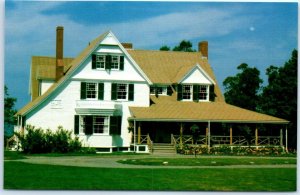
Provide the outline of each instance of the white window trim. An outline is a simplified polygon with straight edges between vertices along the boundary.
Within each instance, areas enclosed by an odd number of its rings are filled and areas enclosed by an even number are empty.
[[[98,83],[94,82],[86,82],[86,100],[98,100]],[[95,89],[96,95],[95,93],[95,98],[89,98],[87,97],[88,95],[87,96],[88,92],[88,85],[90,84],[95,84]]]
[[[116,94],[117,92],[116,96],[117,96],[116,100],[119,101],[128,101],[129,93],[129,84],[117,83],[117,90]],[[119,99],[118,96],[118,91],[119,93],[118,89],[119,85],[125,85],[126,87],[126,98],[124,99]]]
[[[183,84],[182,87],[182,101],[193,101],[193,84]],[[184,99],[183,95],[184,91],[184,86],[190,86],[190,99]]]
[[[150,86],[150,95],[156,95],[154,90],[154,94],[152,91],[151,93],[151,87],[163,88],[162,89],[162,93],[158,93],[158,95],[168,96],[167,95],[168,86],[166,85],[162,85],[160,86]]]
[[[206,86],[206,99],[201,99],[199,98],[199,101],[204,102],[209,101],[209,86],[211,85],[204,84],[200,84],[199,92],[199,96],[200,96],[200,90],[201,86]]]
[[[96,70],[105,70],[106,60],[105,62],[106,58],[106,55],[104,54],[96,54]],[[97,60],[98,56],[104,56],[104,67],[103,68],[99,67],[97,67]]]
[[[112,59],[113,57],[117,57],[117,66],[119,67],[116,68],[112,68],[112,64],[111,66],[111,70],[120,70],[120,55],[111,55]]]
[[[107,125],[108,129],[107,133],[94,133],[94,126],[92,127],[93,129],[93,133],[90,135],[105,136],[110,135],[110,116],[98,115],[79,115],[79,135],[85,135],[85,132],[83,132],[83,117],[88,116],[93,116],[93,123],[94,121],[94,117],[106,117],[108,121],[107,120]]]

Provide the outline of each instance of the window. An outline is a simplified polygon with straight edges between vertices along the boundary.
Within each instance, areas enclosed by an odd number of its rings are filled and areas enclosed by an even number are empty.
[[[119,56],[112,56],[111,61],[111,69],[118,70],[119,68]]]
[[[108,130],[109,124],[108,119],[109,119],[108,117],[100,116],[94,116],[93,119],[93,132],[95,133],[104,134],[108,134]]]
[[[74,133],[77,134],[83,134],[90,135],[94,134],[113,135],[120,135],[121,133],[121,127],[122,117],[120,116],[111,116],[91,115],[75,115],[74,120]]]
[[[208,86],[206,85],[200,85],[199,88],[199,100],[208,100]]]
[[[185,100],[191,100],[192,96],[192,85],[183,85],[182,92],[182,99]]]
[[[178,85],[177,88],[177,99],[178,101],[183,100],[203,101],[208,101],[209,99],[209,85]]]
[[[128,84],[112,83],[111,96],[111,100],[126,100],[133,101],[134,99],[134,85],[132,84]]]
[[[96,69],[104,69],[105,67],[105,55],[96,55]]]
[[[92,54],[92,69],[112,70],[124,70],[124,56],[120,55],[112,54],[100,54],[96,53],[98,54]]]
[[[173,91],[172,90],[171,86],[150,86],[150,95],[171,95]]]
[[[80,91],[81,91],[80,97],[82,100],[84,99],[97,100],[95,99],[102,100],[103,100],[104,96],[104,83],[99,83],[85,82],[81,82],[81,87]]]
[[[118,84],[117,87],[117,99],[120,100],[127,100],[127,84]]]
[[[95,99],[97,98],[96,93],[97,95],[97,87],[96,83],[86,83],[86,99]]]

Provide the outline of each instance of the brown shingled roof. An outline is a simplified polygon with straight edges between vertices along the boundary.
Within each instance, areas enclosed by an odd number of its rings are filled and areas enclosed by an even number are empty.
[[[128,50],[128,52],[136,62],[146,74],[153,83],[160,84],[172,84],[177,83],[194,67],[198,64],[214,81],[216,83],[215,88],[215,92],[216,96],[215,101],[224,101],[224,99],[220,89],[218,85],[213,71],[206,58],[202,58],[202,54],[199,52],[186,52],[162,51],[140,50]]]
[[[32,57],[31,66],[31,93],[33,101],[37,96],[38,98],[38,88],[39,88],[38,84],[38,80],[41,79],[48,79],[55,80],[55,74],[56,58],[54,57],[38,56],[34,56]],[[70,64],[73,59],[74,58],[64,58],[63,61],[66,65]]]
[[[191,121],[195,122],[196,121],[200,122],[204,121],[219,122],[234,122],[238,123],[242,122],[247,123],[277,123],[284,124],[289,122],[286,120],[260,113],[244,109],[231,105],[227,104],[224,102],[180,102],[171,97],[165,96],[161,96],[157,98],[151,95],[151,100],[155,103],[148,107],[129,107],[132,115],[131,120],[144,121]]]

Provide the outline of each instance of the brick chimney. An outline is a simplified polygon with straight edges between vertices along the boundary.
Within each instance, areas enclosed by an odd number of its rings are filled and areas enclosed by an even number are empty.
[[[202,56],[208,58],[208,42],[206,41],[201,41],[203,42],[199,42],[198,45],[198,51],[202,53],[200,54],[204,55]]]
[[[63,54],[63,30],[64,30],[62,26],[58,26],[56,29],[56,76],[55,80],[58,81],[64,74]]]
[[[131,43],[121,43],[124,48],[127,49],[133,49],[133,44]]]

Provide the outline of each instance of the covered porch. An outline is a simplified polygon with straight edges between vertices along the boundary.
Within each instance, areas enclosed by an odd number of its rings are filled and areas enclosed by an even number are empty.
[[[288,132],[287,125],[289,121],[268,115],[248,110],[222,102],[186,102],[178,101],[171,97],[151,97],[151,107],[130,107],[131,117],[128,119],[131,124],[132,130],[132,144],[136,147],[144,143],[150,153],[155,143],[164,143],[172,145],[176,149],[181,148],[186,145],[195,145],[207,148],[208,152],[212,148],[223,146],[234,147],[252,147],[256,148],[265,147],[280,147],[287,151],[287,138]],[[192,127],[197,129],[192,131]]]
[[[178,151],[178,149],[182,149],[186,146],[192,146],[205,147],[209,153],[212,148],[222,147],[226,146],[231,148],[231,150],[236,147],[249,147],[257,149],[274,147],[283,149],[281,151],[287,151],[287,136],[288,134],[287,125],[283,124],[257,123],[229,123],[210,121],[202,122],[204,121],[184,121],[180,122],[174,121],[137,121],[133,121],[133,131],[132,142],[136,149],[135,151],[140,153],[139,146],[146,147],[146,149],[141,151],[153,152],[153,146],[156,144],[169,144],[174,148],[174,152]],[[196,127],[198,129],[196,136],[192,129]]]

